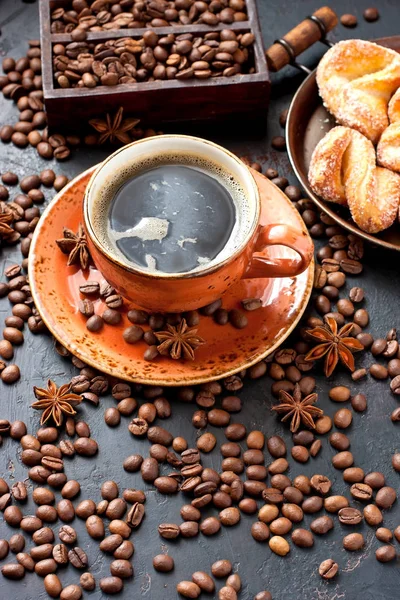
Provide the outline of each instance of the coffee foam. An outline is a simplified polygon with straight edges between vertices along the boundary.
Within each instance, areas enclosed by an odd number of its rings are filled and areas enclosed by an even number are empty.
[[[142,157],[133,164],[116,170],[106,183],[98,190],[91,209],[91,218],[94,231],[100,243],[110,255],[129,266],[136,265],[128,260],[113,241],[116,232],[110,229],[109,213],[114,196],[120,188],[126,181],[143,172],[161,166],[171,164],[186,166],[198,169],[215,178],[229,193],[234,203],[236,215],[235,224],[229,239],[227,243],[218,255],[211,261],[199,261],[199,266],[189,271],[191,273],[203,270],[221,262],[234,253],[249,233],[252,227],[253,213],[249,206],[245,191],[242,186],[228,170],[206,157],[183,152],[173,152]],[[148,272],[163,273],[153,268],[145,268],[140,265],[139,269]],[[162,235],[160,228],[158,235]]]

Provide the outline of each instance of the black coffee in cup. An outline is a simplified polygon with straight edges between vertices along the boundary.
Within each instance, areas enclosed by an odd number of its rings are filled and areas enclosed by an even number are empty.
[[[237,180],[223,167],[206,158],[182,153],[172,155],[166,154],[144,159],[129,169],[104,191],[95,211],[99,225],[101,241],[111,253],[125,263],[144,270],[163,273],[183,273],[201,270],[231,254],[240,242],[243,233],[247,233],[246,220],[246,205],[244,192]]]

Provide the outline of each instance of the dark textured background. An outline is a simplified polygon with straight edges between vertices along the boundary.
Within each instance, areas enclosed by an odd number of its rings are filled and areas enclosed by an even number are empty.
[[[243,516],[240,526],[224,529],[214,538],[199,537],[168,544],[158,536],[157,525],[161,522],[180,522],[179,510],[184,501],[182,496],[164,498],[147,485],[146,520],[131,538],[137,548],[133,559],[135,578],[126,584],[122,598],[173,599],[177,597],[174,585],[182,579],[189,579],[193,571],[200,569],[209,571],[212,561],[222,558],[230,559],[241,576],[244,588],[239,598],[249,600],[260,590],[269,588],[275,600],[291,599],[302,600],[387,600],[399,598],[400,578],[398,564],[381,565],[375,560],[374,553],[379,544],[372,529],[363,525],[357,529],[365,534],[366,546],[363,552],[351,554],[343,550],[341,539],[353,529],[342,527],[335,517],[335,529],[323,538],[316,537],[313,550],[301,550],[292,545],[290,555],[283,559],[272,554],[267,544],[257,544],[250,535],[250,527],[255,517]],[[387,384],[368,379],[355,385],[346,373],[339,371],[334,378],[334,384],[344,383],[367,395],[369,404],[366,414],[356,414],[349,433],[356,464],[366,471],[381,470],[386,474],[388,483],[398,489],[399,475],[393,471],[390,462],[392,453],[400,450],[397,427],[390,422],[390,414],[397,404]],[[79,410],[91,426],[92,436],[100,443],[100,451],[96,459],[77,458],[65,467],[68,477],[78,479],[82,485],[81,499],[91,497],[98,502],[101,482],[111,477],[122,487],[144,487],[140,475],[124,473],[121,463],[124,457],[135,452],[147,455],[149,442],[134,440],[127,430],[127,419],[115,430],[108,429],[103,422],[103,410],[115,402],[109,397],[105,397],[97,409],[86,404]],[[27,331],[25,344],[16,350],[16,362],[21,366],[22,378],[15,386],[7,387],[0,382],[0,418],[25,419],[31,433],[38,427],[39,415],[28,408],[33,400],[32,385],[44,386],[49,376],[60,385],[78,372],[54,352],[52,340],[45,336],[35,337]],[[348,290],[355,282],[366,289],[366,306],[371,314],[370,332],[377,337],[384,336],[390,327],[399,325],[398,255],[369,248],[363,276],[348,282]],[[302,76],[289,66],[281,75],[272,75],[273,87],[267,131],[257,139],[230,131],[218,134],[214,131],[203,134],[242,154],[246,154],[268,166],[275,166],[295,184],[286,155],[271,151],[270,138],[282,132],[277,119],[281,110],[286,107]],[[0,0],[0,55],[23,56],[27,48],[27,39],[38,36],[38,4],[24,4],[19,0]],[[21,175],[38,172],[47,166],[72,177],[105,157],[106,151],[81,149],[65,164],[48,165],[31,149],[22,151],[11,146],[0,145],[1,171],[12,170]],[[283,435],[290,446],[292,437],[271,412],[270,380],[265,379],[247,383],[241,394],[244,404],[242,414],[233,416],[232,422],[243,421],[249,429],[258,428],[269,436],[275,433]],[[331,36],[334,40],[359,36],[367,39],[399,33],[399,0],[380,0],[381,19],[372,25],[362,20],[362,11],[369,3],[342,1],[330,4],[338,13],[353,12],[359,17],[359,26],[354,31],[339,26]],[[259,0],[260,19],[266,46],[319,6],[313,1]],[[323,473],[333,478],[333,493],[350,495],[340,473],[329,464],[334,452],[325,435],[321,454],[304,466],[292,461],[289,475]],[[40,577],[29,574],[20,582],[9,582],[0,577],[0,599],[13,598],[17,600],[47,598]],[[26,469],[19,461],[19,444],[7,439],[0,451],[0,474],[10,481],[26,479]],[[88,553],[92,572],[97,579],[109,574],[109,559],[98,550],[98,545],[87,536],[83,522],[77,519],[73,524],[78,530],[80,544]],[[198,433],[190,424],[193,406],[173,403],[173,417],[164,424],[175,435],[184,435],[192,446]],[[166,550],[175,558],[176,570],[168,575],[157,574],[152,567],[152,556]],[[322,581],[318,574],[318,564],[331,556],[340,564],[340,575],[330,583]],[[317,375],[319,402],[327,414],[332,415],[338,407],[327,399],[329,383]],[[15,110],[11,102],[0,100],[0,125],[15,121]],[[63,584],[79,583],[79,572],[71,568],[58,570]],[[19,248],[1,253],[1,275],[6,265],[20,260]],[[385,517],[385,525],[394,529],[400,522],[400,508],[397,504]],[[204,465],[219,468],[221,458],[217,449],[203,460]],[[323,46],[319,45],[307,53],[306,62],[314,64],[323,51]],[[0,518],[0,537],[8,537],[13,533]],[[1,317],[11,312],[6,298],[0,301]],[[87,596],[97,600],[104,597],[98,589]],[[210,427],[221,443],[224,439],[223,432]],[[370,357],[358,359],[358,364],[369,365]],[[312,519],[309,515],[301,526],[307,527]],[[33,512],[33,506],[28,504],[25,513]]]

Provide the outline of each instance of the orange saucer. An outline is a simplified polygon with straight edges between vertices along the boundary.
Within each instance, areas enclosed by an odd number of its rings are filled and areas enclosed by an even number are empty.
[[[293,330],[305,310],[312,289],[314,263],[297,278],[242,280],[223,297],[223,308],[239,308],[241,299],[252,297],[262,298],[263,307],[247,314],[249,326],[239,331],[230,325],[220,326],[209,317],[202,316],[198,329],[199,334],[207,343],[198,349],[194,361],[175,361],[167,357],[159,357],[153,362],[144,361],[143,355],[147,345],[142,341],[133,345],[126,344],[122,337],[123,330],[131,324],[126,317],[127,310],[135,305],[127,303],[121,324],[117,326],[105,325],[100,333],[91,333],[86,329],[85,320],[78,310],[80,297],[79,287],[86,279],[102,281],[101,273],[93,267],[85,274],[75,266],[67,267],[67,257],[58,249],[55,240],[62,237],[63,226],[75,231],[82,220],[82,204],[84,191],[95,166],[73,180],[57,195],[44,212],[34,235],[29,256],[29,279],[36,306],[51,333],[72,353],[88,364],[117,378],[146,384],[167,386],[182,385],[193,385],[229,376],[258,362],[278,347]],[[286,196],[265,177],[253,171],[262,197],[262,209],[261,224],[285,223],[307,231],[301,217]],[[265,251],[265,256],[294,257],[294,252],[288,248],[274,246]],[[96,313],[101,314],[106,306],[102,300],[95,300]]]

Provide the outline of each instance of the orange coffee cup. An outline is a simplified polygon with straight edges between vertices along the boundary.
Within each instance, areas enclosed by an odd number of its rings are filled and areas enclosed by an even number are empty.
[[[95,264],[109,283],[125,297],[149,312],[181,312],[198,309],[218,299],[233,285],[243,278],[295,277],[307,268],[313,256],[313,246],[309,237],[302,231],[283,224],[260,226],[261,203],[258,188],[250,171],[242,161],[229,151],[209,141],[189,136],[177,135],[163,135],[137,141],[122,148],[111,155],[97,168],[90,180],[85,193],[83,210],[85,227],[90,251]],[[147,270],[112,252],[101,240],[97,223],[108,218],[107,210],[103,208],[99,216],[99,199],[110,186],[116,189],[125,181],[130,168],[147,158],[175,153],[198,156],[219,165],[233,177],[244,192],[247,219],[245,230],[237,245],[230,251],[222,251],[215,260],[201,268],[184,273],[168,273]],[[269,259],[256,255],[270,245],[283,245],[295,250],[299,256],[293,259]]]

